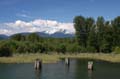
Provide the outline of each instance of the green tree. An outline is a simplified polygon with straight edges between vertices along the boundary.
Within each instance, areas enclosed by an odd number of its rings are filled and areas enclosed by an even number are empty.
[[[39,35],[35,33],[32,33],[30,34],[26,37],[28,41],[34,42],[38,42],[40,40],[40,36]]]
[[[99,46],[98,46],[98,40],[97,41],[96,26],[92,26],[89,33],[89,32],[88,41],[87,41],[87,44],[88,44],[88,49],[91,49],[91,50],[98,52],[99,48],[98,48]],[[92,49],[95,49],[95,50]],[[96,50],[97,50],[97,51]]]
[[[96,26],[97,28],[97,35],[98,47],[98,52],[101,52],[103,41],[104,37],[103,39],[104,31],[104,25],[105,21],[103,17],[101,16],[97,18]]]
[[[104,29],[104,33],[103,38],[104,38],[102,42],[103,42],[101,46],[101,51],[107,53],[112,52],[113,40],[113,30],[112,32],[113,28],[110,24],[108,20],[105,24]]]
[[[65,55],[66,51],[66,48],[64,44],[60,44],[56,49],[58,53],[64,53]]]
[[[86,19],[86,43],[87,43],[87,46],[90,46],[88,45],[88,40],[90,40],[93,39],[91,38],[91,34],[95,34],[95,27],[94,27],[94,23],[95,22],[94,19],[90,17]],[[91,39],[90,38],[91,38]],[[94,39],[94,38],[93,38]]]
[[[85,22],[86,24],[85,19],[83,16],[76,16],[74,19],[74,26],[76,33],[75,31],[77,41],[79,44],[80,45],[86,47],[86,27]]]
[[[112,22],[113,32],[113,37],[114,39],[113,40],[114,44],[112,45],[116,46],[120,46],[120,34],[119,36],[120,32],[120,16],[116,17]]]
[[[4,43],[0,45],[0,57],[7,56],[5,57],[12,56],[12,52],[8,45]]]
[[[12,40],[20,41],[24,41],[25,40],[25,36],[21,34],[16,34],[12,36],[11,37]]]

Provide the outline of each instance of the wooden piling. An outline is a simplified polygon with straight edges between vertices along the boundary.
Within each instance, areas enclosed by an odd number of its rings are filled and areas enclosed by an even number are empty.
[[[37,70],[40,70],[42,67],[42,60],[38,59],[36,59],[34,64],[34,68]]]
[[[69,66],[70,64],[70,59],[69,58],[65,58],[65,64]]]
[[[93,61],[88,61],[88,70],[93,70]]]

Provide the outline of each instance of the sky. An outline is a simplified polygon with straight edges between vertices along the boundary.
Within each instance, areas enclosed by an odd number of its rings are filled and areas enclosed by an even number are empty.
[[[75,33],[75,31],[73,25],[73,20],[75,16],[81,15],[87,17],[92,17],[96,19],[98,16],[102,16],[107,20],[111,20],[120,15],[120,0],[0,0],[0,34],[12,35],[13,34],[23,32],[39,32],[43,31],[50,34],[60,31],[66,31],[66,33]]]

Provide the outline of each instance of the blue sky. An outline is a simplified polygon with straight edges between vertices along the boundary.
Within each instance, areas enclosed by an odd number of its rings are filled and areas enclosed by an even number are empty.
[[[110,20],[120,15],[120,0],[0,0],[0,22],[2,26],[3,24],[1,23],[14,23],[14,25],[17,21],[22,22],[30,23],[31,21],[40,20],[38,19],[46,20],[57,21],[59,23],[72,23],[75,16],[80,15],[87,17],[94,17],[95,19],[99,16],[103,16],[106,20]],[[0,26],[0,29],[5,30],[11,29],[10,27],[8,28],[5,24],[4,27]],[[1,32],[3,32],[2,30]]]
[[[120,15],[120,0],[0,0],[0,22],[13,21],[20,19],[23,20],[27,21],[32,20],[38,18],[46,19],[50,19],[59,21],[64,22],[72,22],[74,17],[74,16],[79,15],[95,17],[96,18],[98,16],[103,16],[107,19],[112,19],[117,16]]]

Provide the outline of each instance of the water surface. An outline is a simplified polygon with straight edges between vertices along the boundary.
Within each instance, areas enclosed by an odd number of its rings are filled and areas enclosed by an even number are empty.
[[[96,60],[96,62],[94,59],[94,70],[92,71],[88,70],[87,67],[87,62],[90,60],[83,59],[75,60],[77,59],[72,59],[70,62],[70,66],[66,66],[64,62],[65,61],[61,61],[57,63],[45,64],[42,65],[42,69],[43,70],[39,71],[34,70],[34,65],[33,63],[29,64],[0,64],[0,79],[120,79],[120,64],[114,63],[105,62]]]

